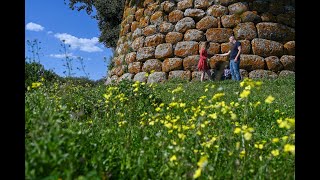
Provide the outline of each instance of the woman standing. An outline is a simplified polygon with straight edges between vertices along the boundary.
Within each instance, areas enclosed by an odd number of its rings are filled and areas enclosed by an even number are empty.
[[[200,43],[199,54],[200,52],[200,58],[198,64],[198,71],[199,71],[203,72],[201,74],[201,83],[204,80],[205,72],[207,73],[211,81],[212,79],[211,74],[207,63],[207,59],[208,55],[206,49],[206,42],[202,43]]]

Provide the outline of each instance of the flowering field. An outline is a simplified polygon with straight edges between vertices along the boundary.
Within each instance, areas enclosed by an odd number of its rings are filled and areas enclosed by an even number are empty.
[[[70,83],[55,83],[46,85],[45,81],[36,83],[29,87],[25,97],[25,116],[26,125],[25,142],[26,146],[25,157],[25,173],[26,179],[169,179],[295,179],[295,114],[294,110],[295,86],[294,78],[287,77],[274,80],[267,80],[255,81],[246,79],[240,83],[228,80],[219,82],[171,82],[163,84],[150,84],[129,82],[123,81],[116,86],[81,86]]]

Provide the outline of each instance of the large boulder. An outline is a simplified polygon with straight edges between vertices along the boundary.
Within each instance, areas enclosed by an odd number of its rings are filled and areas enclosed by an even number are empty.
[[[282,70],[279,74],[278,76],[280,77],[284,77],[291,76],[295,77],[295,72],[293,71],[286,70]]]
[[[175,11],[170,12],[168,16],[168,18],[169,22],[174,23],[178,22],[180,20],[184,17],[184,13],[180,10],[173,10]]]
[[[239,69],[240,73],[241,79],[248,78],[249,77],[249,73],[244,69]]]
[[[140,21],[140,20],[143,16],[144,8],[139,8],[135,13],[135,17],[136,21]]]
[[[134,76],[133,81],[147,82],[147,77],[148,79],[147,74],[146,72],[140,72],[138,73]]]
[[[140,21],[140,28],[143,28],[149,25],[150,23],[150,16],[145,16],[141,18]]]
[[[284,70],[296,71],[295,70],[295,56],[287,55],[283,55],[280,59],[281,62],[284,68]]]
[[[161,10],[162,8],[164,12],[169,13],[174,10],[175,6],[175,3],[167,1],[163,2],[162,2],[160,6],[161,8]]]
[[[144,28],[143,29],[142,31],[144,36],[149,36],[153,35],[157,33],[157,29],[156,25],[150,25]]]
[[[237,15],[231,14],[233,15],[223,15],[221,18],[221,22],[223,26],[223,27],[228,28],[232,28],[236,26],[237,24],[241,23],[241,18]]]
[[[114,71],[113,69],[114,74],[118,76],[119,77],[124,74],[124,71],[126,67],[125,65],[122,65],[114,67]]]
[[[134,74],[136,74],[140,72],[141,70],[141,66],[142,66],[141,62],[131,62],[133,63],[129,63],[128,68],[128,72]]]
[[[129,15],[128,17],[127,15],[126,22],[127,24],[131,24],[134,20],[135,22],[135,16],[133,15]]]
[[[213,2],[213,0],[194,0],[194,7],[196,8],[203,9],[207,9],[207,7],[209,7]]]
[[[239,24],[233,29],[235,37],[238,40],[251,40],[257,37],[256,27],[255,27],[254,23],[250,22],[245,22],[247,23],[241,23]]]
[[[258,69],[260,70],[254,70],[249,73],[249,78],[254,79],[263,79],[261,78],[270,79],[274,79],[278,77],[278,75],[274,72],[268,70],[264,70]]]
[[[155,12],[155,13],[151,15],[150,19],[150,23],[156,25],[160,25],[163,21],[163,17],[164,15],[162,11],[159,11]]]
[[[138,27],[139,29],[139,22],[138,21],[134,21],[133,23],[132,21],[131,28],[131,32],[134,32]]]
[[[211,42],[210,41],[209,46],[207,50],[208,55],[212,56],[212,55],[220,53],[220,44],[219,43],[215,43]]]
[[[139,50],[137,52],[136,60],[142,62],[146,61],[148,59],[154,58],[155,51],[155,47],[142,47],[144,48],[139,48]]]
[[[182,33],[186,32],[188,29],[192,29],[195,28],[195,21],[190,17],[186,17],[178,21],[176,25],[175,26],[175,31]]]
[[[173,48],[171,43],[163,43],[165,44],[161,44],[156,47],[155,54],[155,58],[159,59],[163,59],[169,57],[171,57],[173,54]]]
[[[182,70],[183,68],[183,60],[180,58],[168,58],[164,60],[162,64],[162,70],[163,72],[167,72],[175,70]]]
[[[178,42],[176,45],[175,49],[174,54],[179,57],[186,57],[192,55],[197,55],[199,50],[198,42],[194,41],[181,41],[183,42]]]
[[[278,42],[265,39],[256,38],[251,41],[251,42],[253,54],[258,55],[264,57],[273,56],[277,56],[279,57],[283,55],[283,46],[282,44]]]
[[[241,17],[241,21],[244,22],[252,22],[256,24],[257,23],[261,22],[262,20],[260,16],[256,13],[251,11],[247,11],[243,13],[242,13],[240,17]]]
[[[154,14],[155,14],[155,13],[159,8],[160,10],[160,5],[156,2],[157,3],[153,3],[147,6],[144,11],[144,16],[150,16]]]
[[[201,77],[202,71],[193,71],[191,75],[192,81],[200,81],[201,79]],[[214,72],[214,71],[215,70],[211,69],[209,70],[211,74],[211,78],[210,78],[206,72],[204,75],[204,80],[210,80],[213,76]]]
[[[182,41],[183,38],[183,34],[178,32],[170,32],[166,35],[165,39],[166,43],[176,44],[178,42]]]
[[[241,44],[241,53],[244,54],[250,54],[251,52],[251,42],[248,40],[239,40],[239,41]]]
[[[144,43],[145,37],[141,36],[141,37],[136,38],[131,45],[132,49],[135,51],[136,51],[141,48],[143,47]]]
[[[143,3],[143,7],[145,7],[145,8],[151,5],[156,1],[154,0],[144,0]]]
[[[211,69],[216,69],[220,67],[222,65],[220,64],[227,63],[228,63],[228,56],[221,56],[216,55],[212,56],[209,60],[209,65]]]
[[[132,39],[135,40],[137,38],[142,36],[143,32],[144,31],[140,28],[138,28],[133,32],[132,37]]]
[[[285,42],[293,40],[295,40],[295,29],[289,27],[278,23],[266,22],[261,22],[263,23],[259,23],[255,26],[257,27],[258,37],[261,38],[276,41],[281,42]]]
[[[217,28],[218,26],[218,22],[217,18],[215,18],[212,16],[205,16],[205,17],[200,20],[200,21],[196,23],[196,27],[197,29],[202,31],[206,30],[210,28]]]
[[[206,37],[207,41],[209,41],[219,43],[227,42],[229,41],[229,37],[233,35],[233,33],[232,29],[226,28],[211,28],[206,31]]]
[[[215,3],[218,3],[224,6],[229,6],[229,5],[237,2],[237,0],[215,0]]]
[[[184,10],[188,8],[191,8],[193,5],[193,0],[183,0],[177,3],[177,9],[180,10]]]
[[[291,55],[295,55],[295,41],[290,41],[284,44],[284,54]]]
[[[249,55],[241,54],[240,57],[240,68],[245,70],[250,71],[258,69],[264,69],[265,67],[265,62],[264,58],[261,57],[256,55]]]
[[[189,31],[188,29],[184,35],[184,41],[203,41],[204,39],[204,35],[203,31],[202,31],[195,29],[189,29]]]
[[[167,81],[167,76],[165,72],[153,72],[155,73],[151,73],[148,77],[147,83],[158,83]]]
[[[118,82],[119,82],[123,80],[127,80],[131,81],[133,79],[134,75],[135,74],[128,73],[126,73],[122,75],[118,80]]]
[[[196,71],[197,70],[197,66],[200,58],[200,55],[192,55],[194,56],[189,56],[183,59],[183,64],[184,70]]]
[[[116,57],[115,56],[113,60],[116,66],[119,66],[125,63],[122,62],[125,62],[125,56],[124,55],[120,55]]]
[[[159,27],[161,33],[166,33],[170,32],[174,30],[174,25],[172,23],[166,22],[162,22]]]
[[[245,3],[239,2],[237,3],[235,3],[228,6],[229,14],[236,14],[240,15],[241,14],[249,9]]]
[[[232,44],[228,42],[226,43],[222,43],[221,46],[221,53],[225,53],[229,51],[230,50],[232,45],[230,45]]]
[[[157,34],[149,36],[148,35],[145,39],[144,46],[149,47],[155,47],[160,44],[164,43],[165,39],[165,35],[164,35],[160,33]]]
[[[265,59],[265,60],[268,70],[270,70],[274,72],[277,72],[282,70],[283,69],[283,65],[282,64],[277,56],[270,56],[266,58]]]
[[[262,21],[265,22],[276,22],[277,20],[276,19],[276,15],[275,17],[272,13],[268,12],[264,12],[266,13],[262,13],[260,16]]]
[[[189,8],[184,11],[184,16],[187,17],[191,17],[197,20],[199,20],[203,17],[204,17],[206,13],[201,9],[193,9]]]
[[[132,52],[128,53],[125,57],[125,61],[127,65],[128,64],[136,61],[136,52]]]
[[[114,75],[110,77],[107,77],[107,78],[104,84],[107,85],[116,83],[118,79],[118,76]]]
[[[162,62],[160,60],[156,59],[150,59],[145,62],[144,63],[142,69],[143,72],[148,72],[148,73],[152,71],[158,72],[162,71]]]
[[[169,74],[168,79],[171,80],[169,79],[174,79],[185,80],[190,81],[191,77],[191,71],[175,70],[177,71],[170,71]]]
[[[207,10],[207,15],[210,15],[216,17],[220,17],[224,15],[227,15],[228,13],[229,12],[227,7],[220,5],[212,5],[214,6],[210,6]]]

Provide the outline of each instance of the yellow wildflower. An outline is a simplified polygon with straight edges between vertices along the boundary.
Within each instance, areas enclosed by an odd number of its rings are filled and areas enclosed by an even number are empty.
[[[283,136],[282,139],[284,141],[286,141],[288,138],[288,136]]]
[[[177,160],[176,156],[174,154],[170,159],[171,162]]]
[[[269,95],[265,100],[265,103],[271,104],[274,100],[275,98],[273,96]]]
[[[231,111],[230,112],[231,118],[232,120],[236,120],[237,119],[237,115]]]
[[[211,113],[213,114],[210,114],[207,116],[213,119],[217,119],[217,114],[215,113]]]
[[[279,138],[274,138],[273,137],[272,142],[275,143],[279,142]]]
[[[32,83],[32,88],[37,88],[41,86],[43,84],[39,82],[34,82],[36,83]]]
[[[273,156],[278,156],[279,154],[279,150],[272,150],[271,153]]]
[[[198,162],[198,164],[197,162],[198,167],[203,168],[207,165],[208,161],[207,159],[209,158],[206,156],[202,156]]]
[[[201,168],[198,168],[195,172],[193,176],[194,179],[196,179],[201,176]]]
[[[246,152],[244,151],[246,150],[242,150],[239,155],[241,159],[243,157],[244,157]]]
[[[241,132],[241,129],[237,127],[236,129],[235,127],[234,133],[237,134]]]
[[[183,140],[185,139],[186,135],[182,134],[183,133],[178,133],[178,137]]]
[[[240,98],[245,98],[249,96],[250,92],[250,90],[242,90],[244,91],[240,94]]]
[[[294,154],[295,152],[295,145],[287,144],[284,146],[284,152],[290,152]]]
[[[186,106],[186,103],[180,103],[180,107],[182,108]]]
[[[244,135],[245,140],[250,140],[252,137],[252,133],[248,132],[247,131]]]

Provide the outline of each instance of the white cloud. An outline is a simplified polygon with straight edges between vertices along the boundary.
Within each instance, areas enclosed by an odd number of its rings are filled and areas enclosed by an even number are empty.
[[[52,31],[48,31],[47,34],[52,34],[53,32]]]
[[[65,40],[65,43],[71,46],[71,49],[78,49],[85,52],[99,52],[104,51],[99,47],[98,46],[99,44],[97,36],[90,39],[84,38],[79,38],[66,33],[58,33],[54,35],[56,36],[55,37],[62,41],[63,40]]]
[[[26,30],[32,31],[36,31],[36,32],[44,30],[44,27],[38,24],[31,22],[29,22],[26,26]]]
[[[48,56],[55,58],[61,59],[65,59],[66,57],[66,55],[64,54],[51,54]],[[69,56],[71,58],[77,58],[77,56],[75,56],[71,53],[68,53],[67,56]]]

